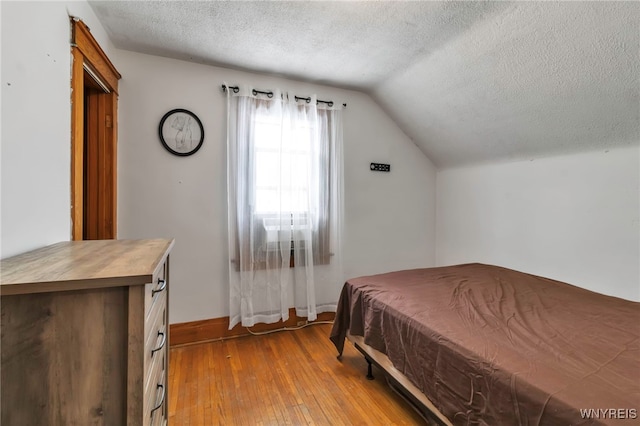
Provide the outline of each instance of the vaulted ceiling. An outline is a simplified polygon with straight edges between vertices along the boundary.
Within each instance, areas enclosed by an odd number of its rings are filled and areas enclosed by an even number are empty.
[[[640,2],[396,2],[378,1],[354,2],[282,2],[262,1],[240,2],[197,2],[89,1],[116,48],[262,73],[363,91],[371,95],[439,168],[528,158],[640,144]]]

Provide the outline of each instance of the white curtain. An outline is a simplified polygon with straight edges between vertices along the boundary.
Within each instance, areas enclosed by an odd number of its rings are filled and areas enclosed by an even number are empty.
[[[235,93],[227,89],[227,160],[230,303],[230,328],[241,322],[243,326],[252,326],[258,322],[269,323],[288,320],[290,307],[295,307],[296,315],[315,320],[318,313],[335,311],[340,289],[343,283],[341,251],[343,193],[342,174],[342,110],[317,103],[315,96],[297,101],[294,96],[276,91],[269,97],[246,87]]]

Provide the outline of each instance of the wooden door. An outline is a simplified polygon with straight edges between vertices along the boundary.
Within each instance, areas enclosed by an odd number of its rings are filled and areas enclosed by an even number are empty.
[[[82,21],[72,18],[72,135],[71,184],[72,206],[72,239],[115,239],[117,235],[117,98],[118,81],[121,77]]]
[[[85,73],[84,97],[83,186],[83,239],[87,240],[100,239],[112,239],[116,238],[115,220],[116,216],[115,191],[116,179],[115,139],[113,133],[113,104],[111,94],[107,93],[93,80],[91,76]]]

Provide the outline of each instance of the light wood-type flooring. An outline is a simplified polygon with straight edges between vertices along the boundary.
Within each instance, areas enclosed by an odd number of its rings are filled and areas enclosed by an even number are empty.
[[[367,364],[362,355],[347,341],[341,361],[337,360],[335,348],[328,339],[331,325],[320,324],[293,331],[284,331],[261,336],[250,336],[172,348],[170,352],[169,401],[169,424],[174,426],[245,425],[425,425],[424,421],[414,412],[412,408],[389,388],[381,372],[374,368],[375,381],[365,379]]]

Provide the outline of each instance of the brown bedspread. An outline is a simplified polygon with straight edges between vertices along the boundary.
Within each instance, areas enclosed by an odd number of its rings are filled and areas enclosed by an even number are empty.
[[[396,368],[402,372],[455,424],[517,425],[640,424],[640,303],[602,295],[564,283],[499,267],[480,264],[410,270],[350,279],[343,288],[330,338],[341,354],[347,332],[364,337],[365,343],[386,354]]]

